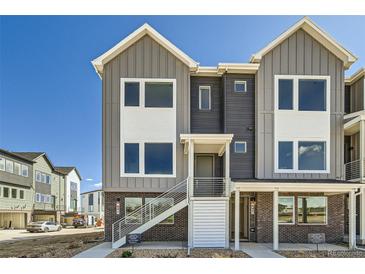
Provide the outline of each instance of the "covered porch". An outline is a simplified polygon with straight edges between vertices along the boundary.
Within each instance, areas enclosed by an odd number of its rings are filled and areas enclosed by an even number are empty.
[[[332,206],[330,216],[328,212],[327,199],[324,199],[326,202],[325,216],[322,218],[325,220],[323,224],[317,224],[315,230],[313,224],[308,223],[306,224],[297,224],[299,218],[296,212],[296,209],[299,202],[294,200],[293,204],[292,223],[279,223],[279,197],[283,194],[284,198],[288,192],[297,198],[310,197],[333,197],[337,195],[348,195],[348,207],[349,211],[347,216],[349,225],[349,249],[354,249],[356,246],[356,197],[359,196],[363,199],[365,194],[363,186],[358,183],[334,182],[329,183],[323,182],[315,182],[311,183],[299,182],[280,182],[276,180],[275,182],[256,181],[252,181],[238,182],[232,182],[231,189],[235,193],[234,224],[234,249],[240,250],[240,219],[245,215],[240,212],[240,198],[242,192],[248,192],[267,195],[271,201],[265,201],[267,209],[265,216],[258,216],[262,222],[261,226],[267,228],[270,235],[265,239],[272,239],[272,250],[279,250],[280,240],[283,234],[279,234],[279,227],[284,226],[280,229],[285,229],[285,232],[295,229],[301,229],[301,234],[300,239],[303,243],[307,243],[307,237],[308,233],[328,231],[325,226],[329,226],[328,219],[336,215],[336,206]],[[365,232],[365,219],[362,215],[361,222],[362,232]],[[302,219],[304,215],[302,211]]]

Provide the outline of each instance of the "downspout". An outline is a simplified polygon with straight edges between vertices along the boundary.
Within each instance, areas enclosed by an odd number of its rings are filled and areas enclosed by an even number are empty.
[[[356,250],[365,251],[365,248],[360,248],[357,246],[356,231],[356,215],[355,217],[355,242],[354,249]],[[358,189],[356,193],[355,191],[355,200],[356,198],[356,197],[362,194],[362,193],[361,189]],[[356,214],[356,199],[355,201],[355,216]]]

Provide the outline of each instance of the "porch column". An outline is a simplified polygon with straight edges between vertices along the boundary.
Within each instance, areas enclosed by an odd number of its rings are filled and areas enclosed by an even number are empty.
[[[365,138],[365,120],[360,120],[360,139],[359,149],[360,167],[360,182],[362,182],[364,177],[364,167],[365,149],[365,142],[364,144]]]
[[[273,250],[278,250],[279,246],[279,239],[278,215],[278,191],[276,188],[273,193]]]
[[[193,197],[194,171],[194,144],[193,140],[189,140],[188,155],[188,198],[187,196],[188,202],[188,247],[191,248],[193,247],[193,238],[192,234],[193,228],[193,217],[192,219],[193,211],[193,204],[191,204],[191,202],[190,198]]]
[[[356,245],[356,200],[355,191],[353,190],[349,192],[349,249],[354,249]]]
[[[360,239],[362,244],[365,244],[365,188],[362,188],[360,198],[360,208],[359,212],[360,216]]]
[[[226,142],[225,147],[225,184],[226,196],[230,197],[230,142]]]
[[[240,225],[239,227],[240,221],[240,192],[241,191],[237,190],[235,192],[235,232],[234,236],[235,242],[235,250],[239,250],[239,233]]]

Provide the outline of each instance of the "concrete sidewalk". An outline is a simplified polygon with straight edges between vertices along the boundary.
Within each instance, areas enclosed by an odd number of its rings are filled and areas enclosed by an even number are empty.
[[[115,250],[112,248],[111,242],[103,242],[103,243],[93,247],[80,253],[73,257],[74,258],[104,258]]]
[[[247,242],[249,243],[240,243],[240,249],[247,254],[253,258],[285,258],[272,250],[272,248],[270,245],[264,244],[253,243]]]

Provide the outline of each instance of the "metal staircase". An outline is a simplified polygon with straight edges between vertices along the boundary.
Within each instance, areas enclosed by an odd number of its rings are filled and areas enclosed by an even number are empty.
[[[185,180],[176,185],[160,195],[152,199],[132,212],[126,215],[121,219],[112,224],[112,247],[117,248],[125,244],[126,244],[127,234],[142,233],[174,214],[188,205],[188,179]],[[163,208],[160,203],[161,200],[170,201],[170,204],[165,202]]]

